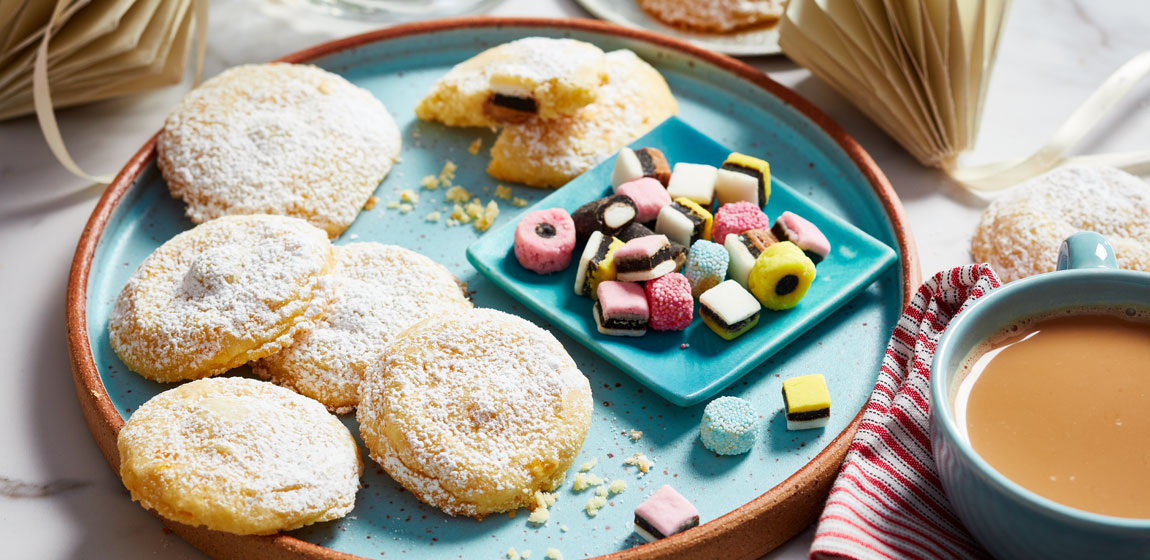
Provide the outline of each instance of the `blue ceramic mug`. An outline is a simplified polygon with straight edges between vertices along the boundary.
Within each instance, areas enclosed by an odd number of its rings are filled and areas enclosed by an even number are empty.
[[[985,295],[952,319],[937,348],[931,371],[931,432],[933,452],[946,495],[969,531],[998,558],[1078,559],[1083,558],[1150,558],[1150,519],[1119,518],[1082,511],[1058,503],[1034,493],[1000,474],[977,454],[957,429],[952,399],[962,363],[977,345],[1017,320],[1064,309],[1097,307],[1146,309],[1150,304],[1150,274],[1117,269],[1112,247],[1100,234],[1084,232],[1069,237],[1061,246],[1057,271],[1021,279]]]

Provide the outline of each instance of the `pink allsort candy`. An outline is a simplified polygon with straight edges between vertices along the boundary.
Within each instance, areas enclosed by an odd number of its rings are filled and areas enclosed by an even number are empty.
[[[789,211],[781,213],[771,230],[772,234],[780,241],[790,241],[800,248],[811,260],[816,265],[830,254],[830,243],[822,232],[813,224],[800,216]]]
[[[726,204],[720,207],[714,217],[712,233],[712,240],[722,246],[728,234],[740,234],[753,229],[768,229],[772,226],[766,214],[756,205],[750,202],[742,201]]]
[[[617,193],[626,195],[634,201],[638,211],[634,222],[647,223],[654,221],[663,207],[671,204],[672,200],[665,187],[656,179],[649,177],[643,177],[623,184],[617,189]]]
[[[689,501],[668,485],[663,485],[653,495],[638,506],[634,512],[634,531],[649,542],[670,536],[699,525],[699,512]]]
[[[640,336],[645,334],[649,316],[649,309],[643,287],[636,283],[613,281],[603,281],[597,286],[597,300],[593,309],[594,315],[599,333],[616,336]]]
[[[644,287],[650,312],[649,317],[649,325],[651,329],[662,331],[671,331],[682,330],[689,326],[693,318],[694,300],[692,296],[690,281],[682,274],[673,272],[646,283]]]
[[[529,270],[542,274],[564,270],[569,265],[576,241],[576,235],[574,223],[570,215],[563,209],[556,208],[536,211],[526,214],[516,226],[514,242],[514,253],[520,264]]]

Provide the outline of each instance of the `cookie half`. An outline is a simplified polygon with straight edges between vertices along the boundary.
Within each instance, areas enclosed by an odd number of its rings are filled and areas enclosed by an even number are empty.
[[[677,112],[677,104],[665,80],[659,72],[628,49],[607,53],[608,83],[599,90],[597,100],[570,116],[552,120],[534,119],[518,125],[509,125],[502,131],[492,147],[488,173],[497,179],[544,187],[559,187],[649,131]]]
[[[501,124],[522,122],[531,118],[552,119],[571,114],[596,100],[599,88],[608,80],[604,52],[595,46],[578,40],[529,37],[493,47],[457,65],[433,85],[429,92],[416,106],[416,115],[423,120],[441,122],[449,126],[465,127],[476,126],[493,128]]]
[[[355,86],[343,78],[313,66],[275,63],[234,67],[209,80],[186,95],[168,117],[157,141],[157,162],[173,196],[184,200],[191,221],[200,223],[229,214],[276,214],[301,218],[326,231],[333,239],[349,226],[397,159],[401,145],[399,129],[383,104],[366,90]]]
[[[335,246],[336,265],[332,273],[324,279],[327,304],[326,314],[313,329],[301,333],[292,345],[251,365],[258,375],[319,401],[336,413],[350,412],[358,402],[358,388],[368,365],[386,358],[385,349],[400,332],[425,318],[439,315],[450,316],[472,308],[456,278],[445,267],[418,253],[396,246],[368,242]]]
[[[562,480],[584,441],[591,420],[592,400],[589,383],[562,346],[550,333],[519,317],[488,309],[474,309],[453,317],[432,317],[403,332],[389,348],[387,358],[367,370],[357,414],[362,437],[374,460],[416,497],[450,514],[478,517],[534,504],[534,491],[554,489]]]
[[[330,271],[334,263],[331,246],[325,232],[299,219],[279,216],[255,215],[223,217],[197,226],[165,242],[143,261],[122,289],[111,312],[108,325],[111,347],[130,369],[151,380],[167,382],[195,379],[218,374],[274,353],[290,343],[297,332],[310,328],[323,312],[323,300],[320,296],[320,277]]]
[[[354,438],[345,426],[315,401],[269,383],[243,378],[215,378],[191,382],[156,395],[134,412],[118,435],[121,478],[135,501],[172,521],[237,534],[270,534],[342,517],[352,510],[363,467]]]

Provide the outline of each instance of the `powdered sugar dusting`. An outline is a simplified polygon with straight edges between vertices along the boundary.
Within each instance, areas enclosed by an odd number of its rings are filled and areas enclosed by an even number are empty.
[[[277,63],[233,67],[190,92],[169,116],[158,140],[158,164],[173,195],[187,202],[187,215],[197,224],[223,215],[268,213],[301,217],[334,237],[347,228],[398,157],[401,140],[397,126],[381,102],[368,91],[350,84],[343,78],[312,66]]]
[[[581,446],[589,425],[592,406],[589,383],[553,335],[518,317],[490,309],[477,309],[449,318],[431,318],[404,332],[389,348],[386,360],[368,370],[360,390],[361,402],[357,413],[364,439],[375,460],[415,495],[451,514],[478,516],[529,505],[535,490],[550,490],[558,484]]]
[[[153,380],[173,381],[212,376],[277,351],[289,343],[297,330],[307,327],[323,313],[316,297],[319,276],[328,272],[332,265],[332,250],[325,233],[299,219],[276,216],[231,216],[208,222],[180,234],[163,244],[144,260],[121,291],[108,321],[112,348],[130,368]]]
[[[121,475],[133,498],[171,520],[242,534],[269,534],[341,517],[352,510],[362,468],[354,439],[345,427],[317,402],[264,382],[241,378],[217,378],[191,382],[155,396],[136,411],[119,434],[118,445],[121,458]]]
[[[1117,262],[1120,268],[1150,272],[1150,185],[1134,176],[1113,168],[1097,167],[1069,167],[1058,169],[1013,188],[992,202],[984,212],[972,241],[971,252],[974,259],[990,263],[1002,279],[1007,282],[1055,269],[1059,245],[1064,239],[1079,231],[1094,231],[1106,236],[1114,248]]]
[[[493,146],[489,173],[498,179],[520,182],[535,186],[559,186],[613,154],[626,144],[644,134],[677,111],[677,104],[662,76],[653,68],[628,49],[607,53],[608,83],[600,88],[598,99],[571,116],[553,120],[532,120],[520,125],[510,125],[503,130]]]
[[[358,401],[358,386],[368,365],[381,359],[386,347],[398,333],[417,322],[434,315],[451,315],[471,307],[455,277],[444,267],[421,254],[396,246],[368,242],[335,247],[336,267],[324,281],[329,303],[326,316],[314,329],[303,334],[288,348],[253,365],[253,369],[262,376],[322,402],[337,413],[349,413]]]

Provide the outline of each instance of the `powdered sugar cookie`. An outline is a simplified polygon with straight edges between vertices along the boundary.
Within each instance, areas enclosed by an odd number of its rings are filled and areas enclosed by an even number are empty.
[[[347,428],[315,401],[269,383],[243,378],[215,378],[191,382],[156,395],[133,413],[118,436],[121,477],[133,499],[171,521],[237,534],[270,534],[342,517],[352,510],[363,467],[354,438]]]
[[[395,162],[402,144],[398,128],[382,103],[368,92],[341,77],[312,66],[274,63],[235,67],[203,83],[184,97],[167,119],[157,142],[157,163],[173,195],[187,202],[187,214],[196,224],[225,215],[266,213],[299,217],[328,232],[333,239],[348,227]]]
[[[1055,269],[1059,245],[1073,233],[1086,230],[1097,232],[1107,237],[1114,249],[1117,262],[1120,268],[1150,272],[1150,185],[1136,177],[1114,168],[1098,167],[1068,167],[1055,170],[1015,187],[993,201],[983,213],[971,243],[971,253],[975,260],[991,263],[1002,280],[1007,282]]]
[[[685,29],[705,32],[720,33],[730,32],[754,26],[771,24],[779,20],[784,10],[784,0],[638,0],[638,4],[646,13],[668,25]]]
[[[333,263],[332,249],[325,232],[299,219],[279,216],[257,215],[224,217],[199,225],[165,242],[140,264],[120,293],[109,318],[110,345],[128,367],[149,379],[168,382],[212,376],[276,352],[291,342],[298,330],[309,328],[322,312],[322,298],[318,297],[320,277],[331,270]]]
[[[576,40],[529,37],[493,47],[457,65],[433,85],[429,93],[416,106],[416,114],[421,120],[438,121],[450,126],[480,126],[493,128],[502,123],[522,122],[530,118],[552,119],[573,113],[596,99],[599,87],[607,81],[604,52],[591,44]]]
[[[519,125],[510,125],[503,130],[492,147],[488,173],[498,179],[545,187],[558,187],[616,152],[622,147],[646,133],[664,120],[677,112],[677,103],[660,73],[628,49],[607,53],[608,83],[600,88],[598,99],[571,116],[549,121],[535,119]]]
[[[391,476],[421,500],[452,514],[478,517],[534,504],[534,491],[553,489],[560,483],[582,445],[591,421],[592,401],[589,383],[560,343],[546,331],[521,318],[490,309],[475,309],[454,316],[429,318],[401,334],[389,348],[387,358],[367,370],[357,414],[362,436],[372,456]]]
[[[336,266],[324,281],[328,304],[326,315],[314,329],[301,333],[293,344],[277,353],[254,363],[253,370],[263,377],[319,401],[337,413],[350,412],[358,402],[358,387],[369,364],[383,359],[385,348],[401,331],[425,318],[436,315],[451,315],[471,307],[456,278],[447,269],[423,255],[400,247],[375,243],[355,243],[335,247]]]

